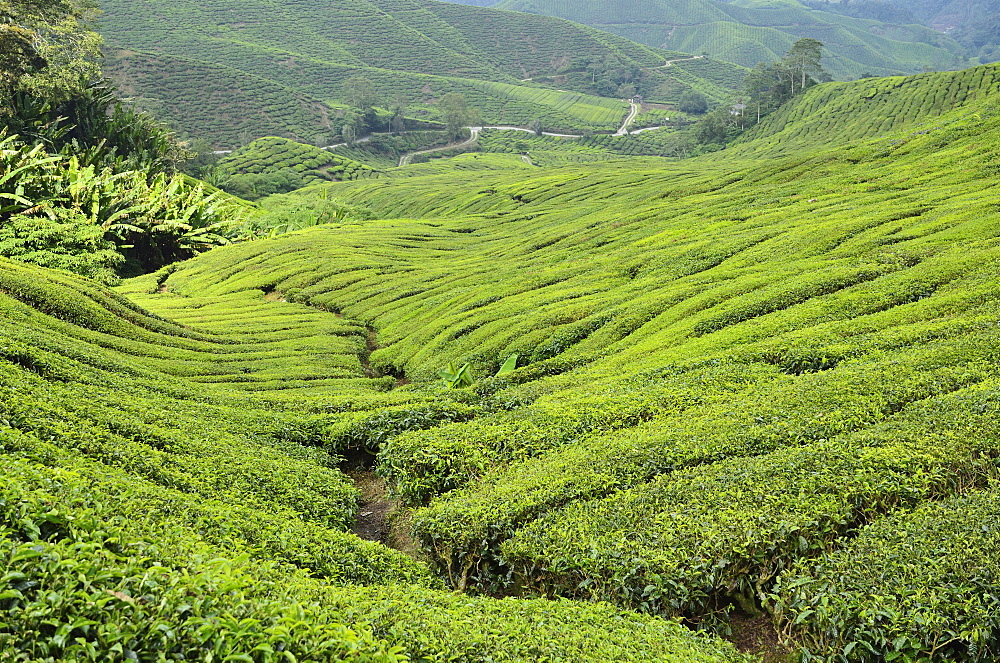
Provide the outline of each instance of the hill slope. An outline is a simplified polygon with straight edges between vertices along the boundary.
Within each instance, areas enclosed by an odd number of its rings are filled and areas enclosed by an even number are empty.
[[[995,592],[995,457],[1000,454],[998,346],[1000,211],[992,194],[1000,176],[994,146],[1000,136],[992,67],[966,74],[984,86],[947,113],[910,117],[934,123],[871,141],[772,161],[753,160],[752,143],[731,158],[670,164],[635,161],[543,170],[535,177],[483,171],[474,179],[429,168],[427,175],[323,186],[321,194],[368,206],[386,220],[319,228],[282,238],[269,245],[220,249],[182,266],[164,282],[174,294],[216,296],[274,288],[293,300],[363,320],[378,331],[379,346],[368,359],[375,369],[424,384],[449,362],[471,364],[484,412],[468,421],[380,438],[379,464],[405,502],[416,505],[415,530],[436,568],[455,587],[487,592],[505,591],[595,599],[712,624],[732,604],[753,612],[771,591],[780,597],[786,636],[818,656],[843,649],[837,633],[849,632],[875,650],[900,638],[906,656],[968,661],[994,641],[1000,622],[996,607],[952,611],[981,591]],[[893,577],[856,577],[840,592],[839,567],[864,568],[890,555],[916,586],[931,586],[934,569],[961,569],[960,552],[938,545],[934,527],[966,501],[932,502],[968,492],[972,519],[964,545],[979,562],[967,568],[977,584],[957,583],[942,602],[908,600],[899,615],[876,623],[865,609],[868,594],[895,596]],[[918,533],[919,545],[880,544],[896,526]],[[520,369],[503,378],[487,378],[511,354],[518,354]],[[902,82],[931,90],[957,76],[941,74]],[[872,82],[829,87],[847,100]],[[814,573],[809,560],[837,548],[838,556]],[[945,653],[933,644],[948,632],[964,632]],[[820,126],[824,105],[797,120]],[[823,620],[809,619],[816,604],[826,606]],[[157,294],[142,300],[156,310]],[[780,576],[791,567],[801,578]]]
[[[423,563],[347,532],[358,513],[358,491],[337,467],[339,451],[319,446],[327,428],[339,428],[343,440],[381,406],[381,421],[467,417],[473,409],[454,400],[384,393],[392,380],[367,377],[362,361],[366,327],[328,313],[265,298],[261,292],[225,297],[158,297],[181,323],[150,315],[122,297],[77,278],[0,259],[0,464],[0,559],[2,563],[0,650],[17,660],[120,660],[204,659],[207,653],[256,661],[315,660],[402,663],[413,660],[528,661],[543,655],[557,661],[636,661],[742,663],[744,659],[723,642],[695,636],[679,625],[602,606],[538,600],[521,602],[468,598],[444,592]],[[135,295],[158,286],[155,276],[130,284]]]
[[[965,72],[815,87],[737,146],[695,161],[633,159],[539,169],[516,155],[471,155],[300,191],[279,201],[318,199],[368,208],[373,215],[218,249],[108,290],[78,278],[0,259],[0,561],[0,649],[30,659],[139,660],[216,658],[381,661],[634,661],[748,663],[732,646],[675,622],[723,632],[762,612],[774,616],[785,644],[814,660],[980,661],[995,658],[1000,625],[998,536],[1000,471],[1000,205],[1000,123],[995,66]],[[350,533],[376,521],[355,480],[367,462],[389,483],[399,518],[416,540],[396,539],[412,556]],[[468,388],[445,389],[438,371],[467,362],[475,382]],[[902,119],[883,129],[888,109]],[[495,375],[516,354],[514,371]],[[854,116],[826,112],[854,106]]]
[[[345,97],[343,82],[361,74],[373,82],[386,106],[399,94],[414,118],[439,118],[435,102],[447,92],[462,92],[487,123],[526,125],[536,117],[553,129],[614,130],[628,111],[617,90],[626,82],[655,99],[674,101],[691,87],[722,101],[740,68],[680,72],[665,68],[665,53],[604,32],[549,17],[521,15],[431,1],[385,0],[286,3],[258,0],[235,7],[223,1],[137,2],[133,0],[106,0],[100,29],[110,48],[113,76],[144,105],[164,110],[164,117],[194,136],[207,137],[219,146],[235,144],[242,133],[254,138],[269,134],[315,142],[339,131]],[[586,69],[593,64],[608,74],[600,79]],[[571,90],[582,94],[570,95],[555,90]]]
[[[603,29],[651,46],[695,53],[706,52],[713,57],[751,67],[758,63],[777,61],[797,39],[804,37],[818,39],[826,45],[827,57],[823,66],[837,79],[853,79],[863,75],[887,75],[918,72],[923,68],[942,69],[962,67],[965,61],[962,47],[945,35],[919,25],[894,25],[810,9],[794,2],[730,3],[707,0],[689,0],[679,3],[666,0],[628,0],[610,3],[599,0],[585,0],[569,3],[553,0],[504,0],[495,7],[561,17]]]

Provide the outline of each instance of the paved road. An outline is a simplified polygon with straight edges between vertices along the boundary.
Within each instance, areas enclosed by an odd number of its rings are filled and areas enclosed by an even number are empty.
[[[401,156],[398,166],[401,167],[408,165],[414,156],[463,147],[473,144],[477,141],[482,127],[469,127],[471,136],[468,140],[458,144],[452,144],[440,147],[408,153]]]
[[[476,142],[481,132],[485,130],[515,131],[535,135],[535,131],[522,127],[502,126],[487,126],[467,127],[470,131],[471,137],[464,142],[405,154],[400,157],[399,167],[411,164],[413,156],[468,146]],[[640,107],[633,102],[628,115],[619,129],[614,135],[616,136],[633,135],[658,129],[663,127],[650,127],[629,132],[628,127],[639,113]],[[543,136],[555,137],[569,139],[581,139],[584,135],[549,132],[542,131]],[[370,142],[374,135],[388,135],[386,134],[368,134],[356,140],[354,144]],[[347,146],[347,143],[340,143],[320,148],[328,150]],[[231,154],[234,150],[219,150],[212,153],[219,155]],[[530,158],[525,161],[530,163]]]
[[[614,135],[619,136],[623,136],[629,133],[628,130],[629,125],[634,121],[640,110],[640,106],[633,101],[630,101],[630,110],[622,125]]]
[[[674,60],[669,60],[665,61],[665,64],[658,68],[666,68],[670,67],[673,63],[694,60],[699,59],[703,59],[707,56],[692,56],[692,57],[676,59]]]

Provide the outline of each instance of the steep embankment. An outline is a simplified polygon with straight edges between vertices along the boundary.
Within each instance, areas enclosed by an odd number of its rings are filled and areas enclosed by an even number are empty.
[[[958,609],[985,591],[996,592],[993,504],[989,496],[1000,450],[998,346],[1000,214],[996,201],[1000,131],[991,67],[967,74],[983,86],[952,112],[909,118],[926,126],[785,159],[751,160],[752,142],[728,161],[624,162],[517,173],[440,174],[330,185],[314,192],[369,206],[386,220],[313,229],[265,244],[225,247],[181,266],[166,282],[177,293],[223,296],[267,287],[295,301],[341,312],[376,328],[381,347],[370,355],[371,366],[422,383],[450,362],[472,364],[481,412],[468,421],[378,437],[380,466],[407,503],[431,505],[414,513],[416,533],[437,569],[457,588],[598,599],[711,624],[733,604],[748,612],[770,610],[776,593],[786,633],[820,657],[840,651],[836,633],[851,632],[858,661],[870,650],[938,660],[974,660],[995,641],[1000,616],[994,604]],[[958,579],[943,598],[907,598],[903,609],[883,618],[865,611],[865,595],[897,596],[893,575],[854,577],[842,596],[838,567],[868,568],[890,556],[915,588],[931,588],[942,569],[962,569],[955,550],[936,544],[935,525],[965,502],[930,503],[969,491],[971,526],[964,535],[969,582]],[[897,524],[921,535],[915,546],[903,546],[887,534]],[[950,87],[955,76],[943,74],[900,86]],[[507,377],[487,378],[515,352],[521,367]],[[813,575],[811,560],[839,548],[838,555]],[[798,121],[818,127],[830,103]],[[802,579],[781,577],[792,566]]]

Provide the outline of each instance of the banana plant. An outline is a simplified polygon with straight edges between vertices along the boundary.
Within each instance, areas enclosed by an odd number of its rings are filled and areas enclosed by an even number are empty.
[[[515,353],[510,356],[504,363],[497,372],[496,377],[500,377],[513,371],[517,368],[517,364],[519,357],[519,355]]]
[[[449,362],[447,368],[438,372],[439,377],[442,379],[446,387],[453,389],[471,386],[474,383],[468,362],[458,369],[453,362]]]

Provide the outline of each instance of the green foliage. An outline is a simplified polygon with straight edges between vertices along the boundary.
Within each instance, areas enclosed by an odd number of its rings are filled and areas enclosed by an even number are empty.
[[[1000,615],[995,601],[1000,537],[997,526],[1000,504],[995,484],[979,492],[922,507],[910,513],[902,512],[863,528],[845,549],[824,555],[817,560],[797,564],[779,582],[774,599],[776,613],[785,631],[802,643],[804,659],[812,661],[833,660],[832,652],[840,652],[836,660],[857,661],[894,660],[955,661],[994,661]]]
[[[994,520],[998,448],[1000,218],[994,68],[961,73],[814,87],[790,104],[805,128],[840,133],[826,146],[788,140],[789,157],[773,159],[785,108],[722,153],[682,162],[616,158],[603,142],[519,135],[508,154],[493,134],[483,136],[485,152],[385,172],[379,179],[330,182],[263,201],[269,220],[258,234],[302,223],[301,230],[217,248],[107,291],[89,280],[0,260],[0,370],[1,556],[10,561],[29,543],[40,556],[7,562],[44,585],[1,587],[0,643],[39,658],[46,648],[145,640],[147,622],[174,627],[154,641],[189,654],[201,642],[177,615],[184,596],[194,624],[224,628],[220,648],[266,661],[266,650],[239,652],[228,638],[335,658],[355,646],[359,656],[405,655],[416,661],[743,661],[732,647],[675,622],[725,630],[729,612],[777,611],[788,645],[808,657],[987,659],[995,629]],[[355,463],[371,455],[428,565],[348,532],[373,514],[341,467],[341,453]],[[481,378],[466,389],[443,389],[438,372],[446,360]],[[872,92],[888,99],[849,121],[825,113]],[[899,93],[956,85],[953,95],[906,109]],[[566,155],[562,165],[526,163],[523,151]],[[899,107],[903,119],[887,121],[876,110]],[[307,622],[288,632],[280,614]]]
[[[275,194],[286,193],[315,183],[377,177],[379,173],[369,166],[335,154],[327,150],[276,137],[269,137],[259,139],[219,160],[217,164],[219,186],[228,192],[248,200],[256,200]]]
[[[537,15],[516,14],[444,3],[430,5],[409,0],[338,0],[333,4],[311,0],[291,5],[273,0],[257,0],[241,8],[240,20],[234,23],[227,3],[178,0],[168,12],[126,0],[106,0],[101,28],[112,52],[109,72],[139,103],[186,135],[209,140],[218,149],[237,147],[261,136],[274,135],[314,144],[331,145],[347,126],[353,141],[369,130],[390,131],[395,110],[405,109],[407,129],[428,128],[422,122],[443,120],[438,104],[447,94],[461,94],[486,124],[526,126],[535,117],[552,130],[615,130],[628,110],[617,95],[620,84],[631,85],[648,98],[674,102],[679,93],[692,87],[719,101],[738,84],[741,68],[720,63],[714,68],[665,67],[662,52],[601,31]],[[360,97],[344,86],[351,79],[368,81],[371,87]],[[367,108],[378,105],[377,121]],[[594,77],[593,67],[600,67],[601,78]]]
[[[453,362],[449,362],[447,368],[439,371],[438,375],[441,379],[446,387],[450,389],[462,388],[472,386],[474,380],[470,371],[470,366],[467,362],[458,368]]]
[[[530,12],[559,17],[609,30],[618,35],[651,46],[689,53],[703,53],[715,59],[751,67],[758,63],[775,61],[801,38],[817,39],[829,44],[832,57],[828,67],[832,75],[842,80],[851,80],[866,72],[882,76],[918,72],[925,67],[940,69],[958,68],[968,63],[964,48],[951,37],[943,38],[940,33],[911,21],[900,24],[853,17],[795,3],[717,3],[701,0],[679,4],[665,0],[623,0],[610,6],[600,0],[581,0],[571,3],[554,0],[504,0],[494,6],[500,9]],[[856,2],[836,4],[854,6]]]
[[[105,239],[105,230],[82,216],[69,213],[63,218],[54,219],[42,216],[13,215],[0,228],[0,254],[19,261],[75,273],[106,284],[115,282],[118,278],[114,270],[125,260],[113,243]]]
[[[90,0],[57,0],[46,2],[34,2],[30,0],[3,0],[0,4],[0,117],[8,115],[11,102],[17,92],[27,92],[38,97],[65,100],[80,92],[87,82],[97,77],[100,39],[90,26],[96,12],[96,5]]]
[[[690,90],[682,95],[678,103],[678,110],[685,113],[704,114],[709,108],[707,99],[701,94]]]
[[[56,266],[109,280],[112,268],[121,263],[121,257],[110,253],[108,240],[114,241],[120,251],[149,270],[197,254],[206,249],[227,242],[225,234],[239,219],[240,208],[232,204],[219,192],[207,193],[202,184],[192,185],[182,176],[138,170],[116,171],[114,167],[90,166],[74,156],[47,154],[40,143],[32,147],[19,142],[16,136],[0,136],[0,160],[6,172],[0,179],[0,218],[6,255],[45,266]],[[42,219],[34,228],[30,219]],[[66,231],[64,238],[52,234]]]
[[[127,299],[83,280],[0,260],[0,317],[17,323],[0,325],[0,456],[5,472],[0,491],[0,611],[0,648],[13,659],[154,660],[164,657],[230,656],[233,660],[276,661],[287,658],[384,662],[412,660],[529,661],[542,654],[555,661],[692,661],[740,663],[746,659],[719,641],[692,634],[678,624],[598,606],[540,600],[520,602],[468,598],[440,591],[422,563],[344,531],[357,509],[357,493],[324,450],[300,445],[326,440],[336,447],[378,443],[401,431],[470,417],[472,409],[428,395],[382,394],[376,380],[365,380],[354,343],[366,328],[325,312],[257,296],[182,296],[158,288],[170,270],[126,283],[128,296],[171,310],[183,325],[149,315]]]
[[[496,377],[502,377],[516,370],[519,357],[516,353],[510,356],[500,367],[497,372]]]

